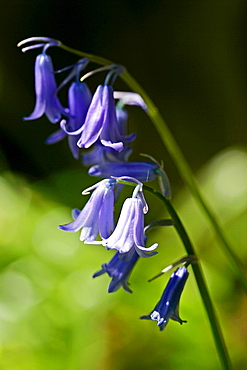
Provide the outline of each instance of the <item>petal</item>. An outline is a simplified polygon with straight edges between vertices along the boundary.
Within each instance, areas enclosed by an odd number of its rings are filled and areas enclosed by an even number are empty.
[[[84,128],[81,137],[78,142],[78,146],[82,148],[89,148],[98,138],[102,130],[103,120],[104,122],[105,109],[108,109],[103,104],[104,99],[103,95],[104,89],[104,85],[99,85],[93,97],[85,119]]]
[[[102,244],[108,249],[115,249],[122,253],[126,253],[131,249],[134,244],[133,235],[133,225],[134,211],[135,211],[134,207],[133,198],[127,198],[124,203],[115,229],[111,236],[107,239],[103,239]]]
[[[127,135],[127,128],[128,112],[124,109],[122,109],[116,108],[116,114],[118,123],[119,131],[124,138],[124,142],[128,142],[132,141],[136,138],[136,134],[133,134]]]
[[[146,105],[144,101],[140,95],[136,93],[131,92],[127,92],[115,91],[114,93],[114,97],[115,99],[119,99],[121,103],[121,105],[135,105],[139,106],[145,111],[147,111],[148,110]]]
[[[105,107],[105,112],[103,124],[102,131],[100,135],[100,139],[103,145],[108,146],[120,152],[123,148],[123,137],[120,133],[119,126],[116,113],[115,104],[113,96],[113,90],[111,86],[106,85],[104,86],[103,103]]]
[[[106,177],[114,176],[115,177],[127,176],[135,178],[142,182],[146,182],[155,179],[157,175],[156,171],[158,168],[157,164],[149,162],[127,162],[125,163],[106,163],[92,166],[89,170],[88,173],[93,176]]]
[[[137,249],[148,252],[151,251],[155,250],[158,246],[158,243],[155,243],[149,247],[143,247],[139,245],[138,244]],[[157,254],[157,252],[154,253]]]
[[[116,291],[122,286],[124,290],[130,293],[132,293],[131,289],[128,286],[128,282],[122,282],[118,280],[120,279],[114,278],[113,278],[109,285],[108,289],[108,293],[112,293]]]
[[[84,166],[91,166],[97,164],[105,163],[104,154],[104,150],[102,145],[95,145],[89,152],[82,155],[82,162]]]
[[[47,55],[43,54],[39,54],[36,58],[35,63],[35,84],[36,102],[35,107],[33,111],[30,116],[26,117],[24,117],[24,120],[31,120],[36,119],[40,117],[44,114],[46,105],[45,89],[44,88],[45,82],[45,78],[43,70],[45,65],[49,64],[49,60],[48,62],[49,57]]]
[[[140,248],[140,247],[144,248],[144,219],[143,206],[141,200],[138,198],[136,198],[135,205],[135,210],[134,223],[133,232],[134,242],[137,247]]]
[[[162,295],[162,296],[155,309],[160,312],[160,316],[166,319],[169,319],[173,314],[174,313],[179,302],[180,297],[182,293],[184,286],[189,274],[186,268],[184,267],[180,267],[172,274],[168,283]]]
[[[110,183],[115,183],[115,180],[103,179],[105,180],[102,180],[87,188],[83,190],[82,194],[85,195],[90,193],[90,191],[95,189],[99,187],[104,185],[105,186],[106,186]],[[103,187],[101,188],[104,189]]]
[[[45,113],[48,119],[51,123],[56,123],[60,121],[61,119],[62,114],[67,115],[68,115],[68,111],[62,107],[62,106],[59,101],[57,96],[55,94],[57,93],[54,93],[54,95],[48,94],[47,95],[46,102],[46,106]]]
[[[54,71],[51,57],[43,53],[36,56],[35,67],[35,84],[36,102],[34,110],[29,117],[25,117],[24,120],[29,120],[36,119],[40,117],[45,113],[50,122],[54,123],[58,122],[61,118],[61,114],[67,114],[65,109],[61,105],[57,96],[56,95],[57,88],[55,79],[54,75]]]
[[[122,150],[123,150],[123,143],[121,142],[113,143],[112,141],[108,140],[101,139],[101,142],[103,146],[109,147],[119,152]]]
[[[77,208],[76,208],[72,210],[72,218],[75,220],[79,215],[81,211]]]
[[[45,141],[46,144],[51,144],[56,143],[60,141],[66,137],[66,133],[62,130],[60,129],[58,130],[49,136],[48,137]]]
[[[162,331],[163,331],[167,325],[169,321],[170,320],[165,320],[161,323],[156,324],[159,326],[161,332]]]
[[[88,109],[90,105],[92,97],[89,89],[86,83],[80,82],[75,82],[71,84],[69,89],[68,96],[70,116],[67,127],[69,131],[74,131],[81,127],[84,123]]]
[[[113,186],[109,186],[105,191],[102,201],[101,210],[100,208],[99,217],[99,230],[100,236],[104,239],[108,238],[114,228],[114,212],[113,214],[114,206],[114,195]]]
[[[90,244],[90,242],[94,242],[98,234],[99,228],[99,224],[98,219],[95,215],[91,214],[91,217],[87,220],[87,224],[85,225],[84,226],[81,231],[80,238],[81,241],[84,241]]]
[[[79,147],[77,146],[78,136],[72,136],[68,135],[68,144],[71,152],[74,158],[77,159],[79,158]]]
[[[120,133],[123,135],[127,135],[127,130],[128,112],[124,109],[122,109],[116,108],[116,115],[118,123]],[[114,94],[115,96],[115,91]]]
[[[127,253],[125,254],[131,256],[131,258],[122,258],[122,254],[117,251],[108,264],[103,264],[102,269],[94,274],[93,277],[97,277],[106,272],[112,279],[109,285],[108,290],[109,293],[115,292],[117,290],[122,286],[124,290],[131,293],[132,292],[129,287],[128,279],[132,270],[137,262],[139,257],[137,253],[136,254],[133,248],[133,252]]]
[[[151,319],[150,315],[144,315],[138,318],[142,319],[151,320]]]
[[[61,116],[62,114],[66,115],[68,114],[67,110],[63,108],[56,94],[57,94],[57,88],[55,78],[54,71],[51,58],[47,55],[45,55],[46,59],[45,60],[45,64],[43,70],[44,87],[46,103],[45,113],[47,117],[51,123],[56,123],[60,121],[61,120]]]
[[[90,226],[94,222],[96,217],[97,217],[100,210],[101,203],[103,196],[102,189],[96,188],[89,200],[84,207],[76,219],[72,222],[68,224],[62,225],[59,226],[60,229],[71,232],[75,232],[79,230],[81,228],[87,226],[85,225]]]
[[[148,258],[153,256],[159,253],[157,252],[148,252],[139,248],[135,246],[135,250],[141,258]]]
[[[93,277],[94,278],[100,276],[105,273],[106,273],[105,269],[102,268],[102,269],[93,274],[92,278]]]

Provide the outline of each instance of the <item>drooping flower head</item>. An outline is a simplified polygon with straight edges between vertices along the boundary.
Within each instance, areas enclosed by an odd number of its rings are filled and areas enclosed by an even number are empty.
[[[134,140],[135,134],[127,136],[123,135],[120,130],[117,118],[112,86],[117,76],[125,71],[122,66],[113,66],[108,66],[100,68],[85,75],[82,79],[83,80],[95,72],[108,68],[110,71],[106,77],[104,84],[98,86],[93,97],[86,117],[84,126],[82,130],[81,136],[77,144],[81,148],[90,148],[98,139],[102,145],[109,147],[119,152],[123,149],[125,143]]]
[[[185,322],[179,316],[179,301],[185,284],[189,274],[187,268],[183,266],[178,268],[171,276],[169,281],[162,295],[160,300],[151,313],[147,315],[140,317],[140,319],[144,319],[157,321],[157,325],[158,325],[161,331],[163,331],[167,324],[170,318],[171,319],[178,322],[181,324]]]
[[[47,49],[51,46],[60,46],[58,41],[46,38],[30,38],[19,43],[18,46],[21,46],[32,41],[36,41],[40,39],[46,43],[38,44],[23,48],[22,51],[26,51],[32,49],[43,46],[42,53],[36,57],[35,66],[35,86],[36,102],[35,107],[33,111],[30,116],[24,118],[24,120],[32,120],[40,118],[44,113],[47,117],[51,123],[56,123],[60,121],[62,114],[67,115],[68,111],[63,108],[57,96],[57,87],[54,74],[54,70],[52,60],[50,56],[46,54]]]
[[[107,273],[112,279],[109,285],[108,290],[109,293],[115,292],[117,290],[122,286],[125,291],[132,293],[130,289],[128,280],[131,272],[138,260],[140,256],[133,250],[126,253],[121,254],[117,251],[109,263],[104,263],[101,270],[97,272],[93,275],[93,278],[97,277],[105,273]]]
[[[144,213],[147,213],[148,207],[144,197],[140,186],[138,185],[134,190],[132,198],[127,198],[124,203],[122,207],[120,215],[116,226],[112,234],[107,238],[103,238],[102,244],[108,249],[114,249],[121,253],[125,253],[129,252],[132,248],[142,257],[149,257],[157,253],[155,252],[147,253],[157,248],[157,243],[156,243],[146,249],[145,245],[144,224]]]
[[[102,145],[101,141],[98,139],[94,144],[92,148],[89,152],[82,155],[82,163],[86,166],[91,166],[114,162],[121,163],[127,162],[129,157],[132,152],[132,148],[129,146],[124,146],[123,150],[119,152],[110,147]],[[116,114],[118,122],[119,130],[122,135],[127,135],[127,126],[128,114],[125,109],[121,109],[116,107]]]
[[[129,136],[123,136],[120,132],[116,115],[116,111],[115,106],[113,95],[113,90],[112,86],[106,85],[99,85],[94,95],[86,117],[83,131],[81,136],[77,144],[81,148],[88,148],[92,145],[99,139],[102,145],[113,148],[115,150],[120,151],[123,149],[124,143],[134,140],[135,136],[134,134]]]
[[[96,184],[89,188],[83,191],[83,194],[88,194],[89,191],[94,190],[89,200],[84,207],[80,212],[76,211],[74,212],[75,220],[68,224],[60,225],[59,228],[65,231],[72,232],[77,232],[80,228],[81,230],[80,240],[86,243],[90,243],[96,240],[98,233],[103,238],[107,238],[110,234],[114,227],[114,219],[113,215],[114,209],[114,188],[115,180],[105,179]]]
[[[73,135],[70,134],[83,126],[88,109],[92,98],[91,93],[86,83],[79,81],[79,73],[85,66],[89,61],[85,58],[79,61],[73,69],[71,73],[60,86],[60,89],[70,79],[75,75],[77,80],[70,85],[68,92],[68,100],[69,116],[67,120],[62,120],[60,124],[61,129],[56,132],[47,138],[46,143],[48,144],[52,144],[61,140],[67,136],[68,140],[69,147],[75,159],[79,158],[79,147],[77,146],[77,142],[81,134]]]

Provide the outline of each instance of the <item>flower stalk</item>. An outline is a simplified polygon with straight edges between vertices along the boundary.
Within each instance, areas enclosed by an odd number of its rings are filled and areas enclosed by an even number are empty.
[[[228,370],[232,369],[231,363],[227,349],[221,330],[217,316],[208,290],[202,269],[199,262],[197,263],[192,263],[191,265],[200,294],[202,300],[209,320],[215,343],[216,347],[223,369]],[[173,222],[173,224],[181,239],[188,255],[196,255],[194,248],[184,227],[177,213],[169,200],[161,195],[161,194],[148,186],[144,185],[143,188],[144,190],[148,191],[158,198],[159,198],[166,208]]]
[[[33,113],[25,119],[36,119],[45,113],[52,124],[60,122],[60,129],[48,138],[49,143],[57,142],[68,135],[68,141],[74,158],[79,158],[79,148],[92,148],[91,152],[84,156],[83,162],[93,165],[88,173],[94,176],[105,177],[105,179],[85,190],[84,195],[93,190],[92,195],[82,210],[74,209],[72,213],[73,221],[58,227],[64,231],[75,232],[81,229],[80,240],[87,244],[102,244],[107,250],[114,249],[116,253],[109,263],[103,264],[101,270],[94,274],[94,278],[107,272],[111,280],[108,291],[113,292],[121,287],[130,292],[128,285],[128,278],[139,257],[150,257],[156,254],[157,243],[146,248],[147,237],[144,232],[156,226],[174,226],[180,237],[188,255],[164,269],[155,278],[182,262],[186,265],[178,268],[172,275],[159,301],[151,313],[140,318],[157,321],[161,331],[164,329],[170,319],[178,321],[181,325],[184,321],[179,316],[178,307],[181,294],[188,276],[187,266],[191,263],[196,281],[211,327],[216,347],[223,369],[227,370],[231,369],[231,364],[219,324],[205,280],[193,246],[185,229],[177,213],[169,200],[171,192],[168,178],[161,165],[156,162],[127,162],[132,149],[125,144],[135,139],[135,134],[127,135],[127,121],[128,115],[124,108],[125,104],[136,104],[145,110],[159,133],[178,169],[182,178],[213,227],[243,287],[247,290],[247,283],[241,262],[232,250],[217,219],[205,200],[188,164],[161,115],[147,94],[132,76],[121,66],[114,64],[109,60],[67,47],[57,40],[37,37],[24,40],[18,46],[37,41],[41,43],[23,47],[22,51],[43,47],[42,54],[37,56],[35,71],[36,104]],[[50,46],[58,46],[71,53],[84,57],[84,64],[79,61],[61,85],[57,89],[51,58],[45,53]],[[148,206],[144,198],[143,189],[147,190],[160,199],[172,219],[155,221],[145,227],[144,216],[148,211]],[[109,70],[104,83],[98,86],[93,96],[84,82],[80,82],[79,72],[88,61],[94,62],[104,66],[83,75],[82,80],[97,72]],[[114,220],[114,204],[124,183],[135,187],[132,197],[125,199],[116,226]],[[68,108],[61,107],[56,93],[74,76],[77,80],[70,85],[68,98]],[[117,96],[117,92],[114,94],[113,85],[116,78],[119,74],[133,92]],[[161,187],[161,193],[141,183],[155,179],[159,180]],[[115,99],[119,99],[118,105],[115,104]]]
[[[188,188],[201,210],[204,214],[218,238],[223,251],[227,256],[231,266],[246,292],[247,292],[247,280],[242,263],[238,257],[234,252],[216,216],[200,191],[198,184],[184,156],[174,138],[165,121],[160,114],[158,109],[145,91],[135,79],[131,75],[126,69],[120,77],[134,92],[140,94],[144,101],[147,107],[147,113],[158,132],[161,138],[176,166],[185,184]],[[112,61],[98,56],[86,53],[80,51],[67,46],[60,42],[59,46],[64,50],[79,56],[88,58],[91,61],[103,65],[115,64]]]

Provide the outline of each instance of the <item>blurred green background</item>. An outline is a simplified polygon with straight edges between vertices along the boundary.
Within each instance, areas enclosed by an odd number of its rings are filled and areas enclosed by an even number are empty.
[[[181,302],[181,317],[189,322],[183,326],[171,321],[162,334],[153,322],[139,320],[138,317],[151,311],[160,297],[168,277],[163,277],[149,284],[147,280],[173,261],[185,254],[180,241],[172,228],[151,233],[150,242],[159,241],[159,254],[151,259],[139,261],[131,277],[132,295],[121,290],[113,294],[107,294],[109,279],[106,275],[94,280],[91,275],[113,255],[98,246],[83,245],[79,240],[79,235],[62,232],[56,226],[71,221],[70,208],[82,207],[87,199],[79,193],[96,180],[89,177],[79,162],[73,160],[65,142],[46,147],[44,140],[55,128],[44,118],[31,122],[23,122],[22,117],[30,114],[34,106],[33,67],[36,51],[23,54],[16,46],[17,42],[31,36],[48,36],[59,39],[69,46],[106,57],[125,66],[148,92],[164,116],[198,179],[207,198],[218,215],[237,255],[246,263],[247,179],[247,94],[246,1],[177,1],[87,0],[83,1],[11,0],[0,4],[0,36],[1,44],[0,67],[0,112],[1,116],[0,189],[0,370],[15,370],[67,369],[74,370],[125,370],[130,369],[155,370],[220,369],[209,326],[192,274],[184,291]],[[246,369],[246,345],[247,337],[246,298],[209,226],[186,190],[175,167],[146,115],[136,107],[130,107],[130,131],[138,134],[131,160],[140,160],[139,153],[147,153],[163,161],[173,187],[173,201],[194,243],[202,264],[235,369]],[[55,70],[74,62],[77,58],[54,48],[50,53],[54,59]],[[150,209],[147,222],[164,217],[165,213],[157,202],[148,195]],[[122,82],[118,81],[115,88],[127,90]],[[92,78],[92,88],[100,81]]]

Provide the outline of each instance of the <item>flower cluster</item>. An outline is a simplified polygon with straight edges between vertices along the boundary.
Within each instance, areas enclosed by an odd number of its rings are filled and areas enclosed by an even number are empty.
[[[155,160],[148,162],[132,162],[128,160],[132,150],[130,143],[136,138],[136,134],[128,134],[128,113],[125,106],[135,105],[147,112],[147,107],[140,95],[132,92],[122,92],[114,91],[114,85],[118,76],[124,73],[124,67],[117,65],[108,65],[86,73],[81,77],[82,70],[86,69],[91,61],[86,58],[80,59],[75,65],[54,71],[52,59],[47,53],[50,47],[60,47],[59,41],[43,37],[26,39],[18,44],[23,47],[22,52],[42,47],[42,52],[36,57],[35,66],[35,85],[36,101],[34,111],[23,120],[39,119],[44,113],[50,122],[59,126],[57,130],[47,138],[46,143],[52,144],[66,138],[71,152],[74,158],[81,158],[82,164],[89,167],[88,175],[104,178],[81,193],[85,195],[92,193],[88,201],[82,210],[76,209],[72,211],[73,222],[58,226],[63,230],[69,232],[76,232],[81,230],[80,239],[85,244],[98,244],[103,246],[108,250],[115,249],[115,254],[109,263],[104,263],[101,270],[95,273],[93,277],[107,273],[111,279],[108,291],[113,293],[121,287],[131,293],[128,281],[129,275],[140,258],[151,257],[156,254],[157,243],[147,247],[147,237],[146,232],[150,225],[145,226],[145,214],[149,211],[143,192],[143,182],[151,181],[158,178],[162,184],[161,191],[164,197],[169,198],[171,194],[168,178],[161,166]],[[162,331],[170,318],[179,322],[183,323],[178,314],[178,304],[188,273],[186,267],[181,267],[172,276],[160,300],[151,315],[142,317],[158,321],[159,326]],[[124,183],[135,188],[131,196],[124,201],[117,221],[115,222],[114,207]],[[92,93],[85,80],[94,74],[100,72],[107,72],[104,81]],[[59,98],[59,92],[69,83],[67,102],[64,107]],[[61,84],[57,87],[56,73],[61,73],[70,71]],[[82,148],[83,154],[79,155]],[[89,152],[84,151],[90,148]]]

